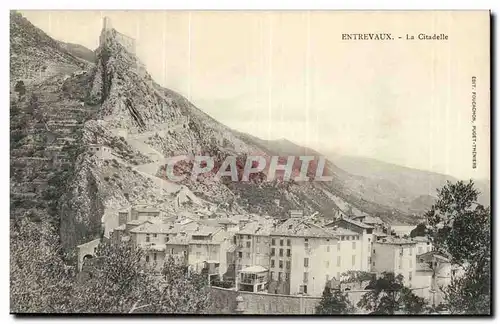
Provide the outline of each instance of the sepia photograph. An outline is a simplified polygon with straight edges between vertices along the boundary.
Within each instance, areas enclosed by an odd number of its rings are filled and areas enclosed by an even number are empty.
[[[492,315],[490,104],[490,12],[486,10],[423,11],[243,10],[11,10],[9,19],[10,53],[10,261],[10,314],[110,314],[126,316],[156,314],[208,315],[407,316]]]

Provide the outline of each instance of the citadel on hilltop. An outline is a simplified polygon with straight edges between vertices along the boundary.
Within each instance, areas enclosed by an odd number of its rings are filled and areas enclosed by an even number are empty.
[[[114,29],[113,30],[111,19],[108,17],[103,17],[103,26],[102,31],[100,38],[100,46],[105,42],[105,38],[108,34],[104,32],[108,31],[112,32],[114,38],[129,52],[135,55],[136,53],[136,43],[135,39],[120,33]]]

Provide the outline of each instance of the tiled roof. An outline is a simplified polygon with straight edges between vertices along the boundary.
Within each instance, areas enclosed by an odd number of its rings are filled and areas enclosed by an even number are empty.
[[[238,234],[245,235],[256,235],[269,236],[271,232],[273,229],[273,224],[270,222],[251,222],[246,224],[243,228],[238,231]]]
[[[327,228],[327,230],[335,235],[339,235],[343,236],[348,235],[354,235],[359,236],[360,234],[351,230],[339,227],[335,228]]]
[[[383,224],[383,222],[379,217],[375,217],[368,215],[364,216],[358,216],[354,217],[354,220],[361,219],[363,219],[362,223],[369,224]]]
[[[309,237],[334,238],[334,234],[316,225],[306,222],[299,218],[290,218],[280,225],[273,231],[272,230],[271,235],[280,236]]]
[[[368,229],[373,229],[373,226],[366,224],[360,222],[353,219],[346,218],[342,218],[339,220],[335,222],[337,222],[343,220],[353,225],[357,226],[361,228]]]
[[[193,239],[189,241],[189,244],[193,244],[210,245],[218,245],[222,243],[220,241],[206,240],[193,240]]]
[[[408,245],[416,244],[417,243],[409,239],[400,238],[388,237],[389,238],[384,238],[379,240],[373,243],[384,244],[403,245],[403,244]]]
[[[135,233],[140,233],[163,234],[167,234],[183,232],[183,231],[190,232],[195,230],[198,225],[194,223],[188,223],[184,225],[177,223],[172,222],[162,223],[164,222],[158,223],[153,223],[149,222],[139,226],[131,230],[130,232]]]
[[[131,209],[135,210],[133,211],[142,212],[149,212],[157,213],[161,212],[157,209],[148,207],[135,207]]]
[[[430,242],[429,238],[425,236],[415,236],[417,237],[413,237],[412,240],[416,242]]]
[[[269,270],[259,265],[254,265],[256,266],[251,266],[240,270],[240,273],[253,273],[266,272]]]

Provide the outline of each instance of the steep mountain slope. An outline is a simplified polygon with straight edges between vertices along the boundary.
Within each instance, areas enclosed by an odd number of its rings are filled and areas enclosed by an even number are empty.
[[[84,60],[88,62],[94,63],[96,59],[96,57],[95,53],[91,50],[81,45],[77,44],[69,43],[60,41],[59,43],[61,47],[76,57]]]
[[[42,80],[45,78],[62,73],[70,73],[80,69],[85,69],[88,63],[81,60],[61,47],[59,43],[53,39],[41,30],[33,25],[19,13],[11,10],[10,17],[10,71],[11,83],[23,80],[25,84]]]
[[[454,177],[438,173],[410,168],[384,162],[369,158],[362,157],[344,156],[333,153],[329,153],[328,157],[341,168],[352,174],[362,176],[380,182],[384,182],[389,186],[395,187],[401,198],[408,202],[411,210],[420,210],[426,206],[430,207],[435,199],[437,193],[436,189],[441,188],[448,181],[453,183],[459,180]],[[490,185],[488,181],[475,181],[475,186],[481,193],[479,199],[481,204],[490,205]]]
[[[333,217],[350,210],[355,214],[371,213],[385,220],[416,221],[411,215],[398,209],[399,205],[379,199],[387,196],[386,189],[362,176],[352,175],[328,161],[325,174],[333,176],[333,182],[301,182],[265,181],[265,173],[255,174],[249,182],[233,182],[225,178],[218,180],[212,177],[216,171],[193,180],[189,177],[176,183],[164,178],[164,159],[174,156],[208,155],[214,157],[217,167],[228,156],[238,156],[239,177],[247,155],[259,155],[269,160],[270,156],[308,155],[321,156],[316,152],[306,150],[296,151],[292,142],[287,142],[284,148],[248,135],[237,132],[221,124],[194,106],[182,96],[155,83],[143,65],[135,55],[134,41],[108,26],[102,30],[95,65],[84,64],[48,36],[15,13],[11,21],[11,30],[25,30],[15,38],[11,51],[13,62],[22,58],[30,66],[38,67],[40,57],[52,55],[53,73],[27,85],[24,94],[12,97],[11,110],[15,110],[11,133],[16,134],[10,164],[17,165],[11,181],[17,199],[14,215],[30,209],[34,200],[50,214],[60,230],[61,241],[67,249],[98,236],[103,228],[106,233],[116,226],[118,211],[139,203],[154,206],[168,214],[174,214],[181,210],[195,211],[213,204],[232,213],[255,212],[281,217],[291,209],[304,209],[306,215],[319,212],[325,217]],[[191,162],[177,164],[176,172],[189,173]],[[42,189],[33,196],[34,179],[40,182]],[[11,79],[19,75],[19,65],[11,67]],[[38,39],[44,39],[38,51],[32,42]],[[295,173],[301,165],[294,163]],[[70,70],[59,68],[69,66]]]

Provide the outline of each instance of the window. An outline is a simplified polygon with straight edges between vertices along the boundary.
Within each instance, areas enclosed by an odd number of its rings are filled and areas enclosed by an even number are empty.
[[[290,280],[290,273],[288,272],[286,273],[285,274],[285,278],[287,281]]]
[[[278,281],[281,281],[282,279],[282,272],[279,272],[278,275]]]
[[[289,249],[287,249],[287,257],[290,257],[291,255],[291,250]]]
[[[350,236],[346,236],[346,240],[350,240]]]
[[[153,255],[153,260],[156,261],[157,259],[157,255],[155,252]]]
[[[146,236],[146,242],[150,242],[150,236],[148,233]]]
[[[352,255],[352,266],[354,266],[356,261],[356,255]]]
[[[282,269],[283,267],[283,261],[281,260],[279,260],[279,268]]]
[[[306,283],[308,282],[308,272],[304,272],[303,277],[303,282]]]
[[[149,255],[147,255],[146,258],[146,262],[149,263]]]
[[[249,239],[250,241],[251,237],[250,235],[249,235],[247,235],[247,239]]]
[[[337,245],[337,251],[340,251],[340,242],[338,242]]]
[[[242,252],[238,252],[238,256],[241,260],[242,256]]]
[[[290,269],[291,267],[291,262],[290,261],[286,261],[286,269]]]
[[[257,254],[260,254],[261,251],[259,246],[257,246],[256,250]]]
[[[271,256],[275,256],[275,248],[271,248]]]
[[[287,246],[291,246],[291,240],[289,239],[287,239]]]
[[[304,258],[304,267],[306,267],[306,269],[309,265],[309,258]]]
[[[412,256],[412,252],[413,248],[411,246],[409,249],[409,255]]]
[[[279,256],[282,257],[283,257],[283,249],[280,249],[279,252]]]
[[[270,281],[273,281],[274,279],[274,273],[272,270],[270,273]]]
[[[250,258],[250,254],[248,251],[246,254],[246,258],[250,259],[248,258]]]
[[[373,254],[377,253],[376,252],[375,248],[374,250],[373,248]]]
[[[258,235],[256,238],[256,242],[259,243],[260,243],[260,238]]]
[[[329,252],[330,252],[330,247],[328,244],[326,247],[326,251]]]
[[[329,261],[325,261],[325,267],[328,268],[329,268]]]
[[[275,266],[275,260],[272,259],[271,262],[271,268],[274,268]]]
[[[282,239],[280,239],[280,246],[283,246],[284,244],[284,240]]]
[[[341,265],[341,256],[337,256],[337,266],[340,267]]]
[[[352,249],[355,250],[356,248],[356,242],[354,242],[356,241],[352,242]]]
[[[372,266],[375,266],[375,261],[373,261]]]
[[[171,248],[171,254],[174,254],[174,248]]]
[[[275,245],[275,239],[273,237],[272,241],[272,245]]]
[[[157,234],[155,234],[157,233],[153,234],[153,238],[157,238]]]
[[[246,247],[249,248],[251,247],[251,242],[247,241],[249,242],[246,242]]]

